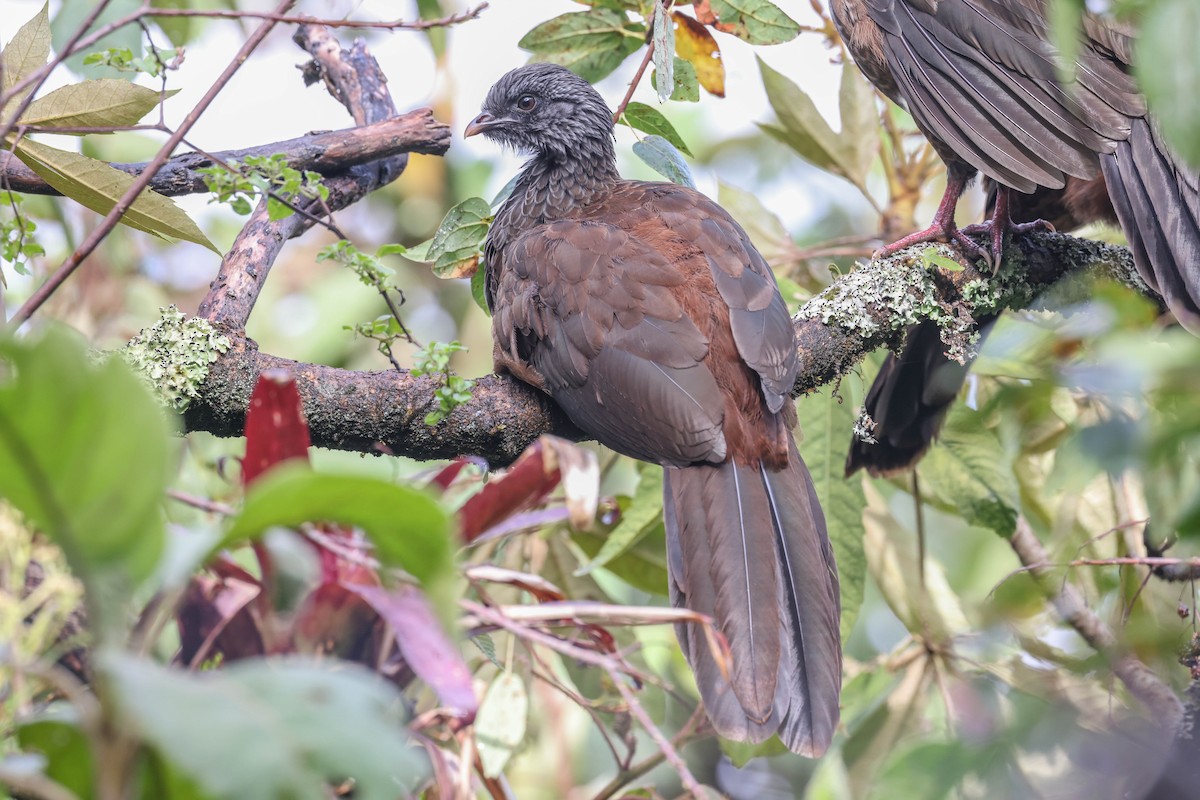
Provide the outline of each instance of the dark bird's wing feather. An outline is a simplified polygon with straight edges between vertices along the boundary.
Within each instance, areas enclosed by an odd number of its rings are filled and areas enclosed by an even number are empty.
[[[1135,119],[1131,137],[1119,145],[1115,153],[1102,159],[1101,164],[1112,202],[1127,238],[1140,274],[1154,290],[1158,292],[1179,321],[1192,332],[1200,335],[1200,172],[1187,166],[1171,152],[1149,119]]]
[[[1027,192],[1038,185],[1061,186],[1068,174],[1087,178],[1096,173],[1096,153],[1111,151],[1113,141],[1128,135],[1128,114],[1145,111],[1130,77],[1089,50],[1080,57],[1077,91],[1070,93],[1059,84],[1057,56],[1045,38],[1045,22],[1040,13],[1020,3],[989,0],[844,0],[836,5],[866,13],[878,27],[878,53],[864,53],[862,40],[847,39],[858,61],[886,63],[900,98],[946,159],[966,163],[1002,183]]]
[[[494,322],[498,343],[507,341],[512,359],[529,364],[542,378],[543,386],[577,425],[613,449],[643,460],[674,464],[722,460],[727,452],[721,425],[726,408],[712,374],[702,362],[710,344],[683,309],[672,290],[681,285],[683,276],[660,254],[616,225],[591,221],[561,220],[525,231],[506,251],[507,268],[499,277],[497,293],[508,301],[497,305]]]

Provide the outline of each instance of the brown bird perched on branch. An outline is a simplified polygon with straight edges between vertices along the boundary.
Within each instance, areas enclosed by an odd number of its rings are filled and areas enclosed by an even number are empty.
[[[495,366],[548,393],[580,429],[619,453],[663,465],[670,596],[674,605],[710,615],[730,646],[727,678],[701,632],[682,624],[676,631],[714,728],[726,738],[759,742],[777,733],[791,750],[814,757],[827,749],[839,716],[841,661],[837,572],[812,480],[792,438],[796,417],[790,394],[798,368],[792,323],[770,270],[741,227],[717,204],[692,189],[672,184],[622,180],[616,169],[613,116],[596,90],[568,70],[549,64],[532,64],[509,72],[490,89],[481,112],[465,129],[533,155],[492,224],[485,246],[486,294],[493,316]]]
[[[1177,158],[1161,138],[1130,73],[1132,41],[1124,31],[1085,13],[1073,85],[1061,84],[1062,57],[1049,42],[1044,0],[831,0],[833,18],[856,64],[879,90],[907,110],[948,166],[947,187],[931,227],[884,248],[888,253],[921,241],[954,241],[970,255],[983,255],[998,267],[1007,231],[1046,224],[1028,215],[1053,214],[1059,224],[1118,221],[1126,235],[1139,273],[1185,327],[1200,334],[1200,175]],[[935,326],[926,323],[911,330],[902,354],[889,357],[868,394],[864,410],[875,420],[877,445],[854,441],[847,462],[847,474],[863,466],[874,475],[907,469],[924,453],[966,375],[966,367],[947,360]],[[978,171],[996,182],[991,221],[984,226],[992,239],[987,253],[955,226],[954,213],[958,197]]]

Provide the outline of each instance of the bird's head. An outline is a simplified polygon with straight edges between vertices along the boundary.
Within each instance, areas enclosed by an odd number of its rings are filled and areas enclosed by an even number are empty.
[[[547,155],[557,159],[612,159],[614,126],[611,113],[600,94],[587,82],[564,67],[546,63],[534,63],[509,71],[491,88],[482,106],[481,113],[466,127],[465,136],[481,134],[521,151]]]

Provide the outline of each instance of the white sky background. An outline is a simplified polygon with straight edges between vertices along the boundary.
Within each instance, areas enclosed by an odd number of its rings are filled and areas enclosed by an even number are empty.
[[[460,132],[477,112],[488,87],[504,72],[526,62],[530,55],[516,46],[521,36],[541,21],[584,7],[569,0],[494,0],[477,20],[451,28],[446,66],[440,75],[424,35],[409,31],[365,33],[370,47],[390,81],[389,86],[400,111],[428,104],[441,92],[452,97],[454,141],[449,157],[477,158],[500,162],[490,190],[497,190],[521,163],[517,155],[500,153],[494,144],[482,139],[463,140]],[[305,87],[292,68],[305,58],[290,40],[291,26],[280,26],[240,70],[189,134],[188,139],[204,149],[217,150],[256,145],[303,135],[307,131],[347,127],[350,119],[321,87]],[[754,48],[729,35],[717,33],[726,69],[727,98],[719,99],[702,92],[700,104],[668,103],[661,108],[672,121],[698,114],[711,139],[727,139],[758,132],[755,123],[774,120],[759,78],[756,55],[801,85],[836,127],[838,70],[816,35],[802,35],[790,44]],[[234,22],[207,22],[203,36],[188,47],[184,65],[170,76],[169,85],[181,91],[167,103],[168,124],[177,123],[197,102],[242,43],[243,33]],[[391,19],[416,17],[415,3],[392,0],[302,0],[295,12],[323,18]],[[788,192],[777,186],[763,200],[793,229],[812,217],[812,193],[793,185]],[[0,40],[9,41],[17,26],[37,13],[44,0],[0,0]],[[636,69],[641,53],[636,53],[598,87],[611,106],[617,105]],[[717,178],[754,191],[753,175],[717,174],[693,164],[700,189],[715,196]],[[782,8],[802,25],[818,22],[806,0],[776,0]],[[188,211],[201,217],[216,212],[203,197],[178,199]],[[636,97],[649,105],[659,105],[646,75]],[[627,155],[633,136],[627,132],[619,136],[618,150]],[[238,3],[241,8],[268,8],[275,3]],[[138,2],[115,0],[114,5],[138,6]],[[339,34],[346,43],[353,34],[343,29]],[[54,86],[71,77],[61,71]],[[459,10],[476,5],[459,0]],[[157,86],[144,76],[139,82]]]

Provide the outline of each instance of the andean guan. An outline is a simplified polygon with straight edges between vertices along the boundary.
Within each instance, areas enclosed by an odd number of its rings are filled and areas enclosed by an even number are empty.
[[[1184,326],[1200,334],[1200,174],[1177,158],[1161,138],[1130,73],[1133,39],[1114,24],[1085,13],[1073,85],[1060,83],[1061,56],[1049,42],[1044,0],[831,0],[833,18],[855,62],[877,89],[908,110],[948,167],[947,188],[930,228],[884,248],[889,252],[920,241],[955,241],[969,254],[986,256],[998,268],[1005,238],[1015,218],[1029,225],[1044,225],[1039,215],[1063,229],[1098,220],[1120,222],[1139,273]],[[968,367],[946,359],[936,326],[924,323],[911,329],[900,356],[889,356],[867,395],[863,410],[875,421],[874,444],[854,440],[846,464],[847,475],[863,467],[873,474],[891,474],[911,467],[927,449],[965,377]],[[991,251],[985,252],[955,226],[954,213],[959,195],[978,172],[996,182],[990,230]]]
[[[797,419],[790,393],[798,368],[793,326],[772,273],[741,227],[721,207],[697,191],[674,184],[623,180],[616,170],[613,117],[600,95],[585,81],[560,66],[536,63],[510,71],[494,85],[465,135],[479,134],[532,155],[492,225],[485,244],[486,297],[493,314],[494,366],[548,393],[580,429],[614,451],[662,465],[671,603],[711,616],[731,648],[727,680],[701,631],[684,624],[675,629],[709,717],[720,736],[759,743],[777,732],[790,750],[814,757],[826,751],[838,720],[842,661],[839,634],[840,599],[836,567],[813,483],[792,436]]]

